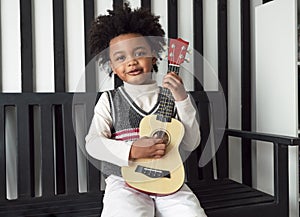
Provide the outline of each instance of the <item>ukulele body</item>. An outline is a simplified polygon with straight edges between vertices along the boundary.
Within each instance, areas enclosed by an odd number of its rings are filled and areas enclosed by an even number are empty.
[[[137,159],[129,162],[129,166],[121,168],[122,175],[128,185],[134,188],[144,192],[161,195],[167,195],[176,192],[184,183],[185,174],[183,165],[179,150],[179,146],[184,134],[184,127],[182,123],[173,118],[168,122],[157,120],[157,115],[151,115],[144,117],[140,123],[140,138],[145,136],[150,137],[162,138],[167,145],[165,155],[161,158],[158,159],[150,158]]]

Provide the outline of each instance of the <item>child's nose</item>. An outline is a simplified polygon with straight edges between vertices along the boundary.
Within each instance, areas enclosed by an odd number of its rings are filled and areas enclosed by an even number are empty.
[[[135,58],[131,58],[127,63],[128,66],[132,66],[137,64],[137,60]]]

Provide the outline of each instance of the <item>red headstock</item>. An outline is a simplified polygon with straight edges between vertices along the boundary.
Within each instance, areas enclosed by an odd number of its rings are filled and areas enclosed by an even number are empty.
[[[189,42],[182,40],[184,39],[179,38],[177,39],[170,39],[169,45],[168,56],[169,63],[172,64],[179,66],[185,59],[185,57],[189,43]]]

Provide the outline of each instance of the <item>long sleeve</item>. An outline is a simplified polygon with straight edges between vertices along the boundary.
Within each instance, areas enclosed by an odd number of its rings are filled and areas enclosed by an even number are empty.
[[[129,153],[131,148],[132,142],[128,142],[111,139],[111,134],[112,120],[109,102],[107,93],[103,93],[100,97],[95,107],[94,111],[94,115],[88,134],[85,139],[86,139],[86,149],[89,155],[98,160],[106,161],[114,164],[120,166],[128,166]]]
[[[199,116],[197,112],[197,111],[193,105],[192,98],[189,94],[186,100],[175,102],[175,103],[177,110],[178,115],[181,122],[184,126],[185,130],[185,132],[181,145],[182,148],[187,151],[192,151],[200,144],[201,134],[200,136],[199,123]]]
[[[111,139],[111,131],[113,123],[110,105],[108,95],[107,93],[103,93],[95,107],[94,112],[94,116],[87,136],[86,137],[86,149],[89,155],[95,159],[109,162],[119,166],[127,166],[131,147],[133,142]],[[181,146],[185,151],[192,151],[200,144],[200,136],[199,125],[197,119],[197,112],[192,103],[192,99],[189,95],[185,100],[179,102],[175,102],[176,109],[180,120],[183,124],[185,129],[185,134],[182,141]],[[148,85],[132,85],[124,83],[125,90],[134,101],[137,106],[145,111],[150,111],[156,103],[158,98],[159,89],[156,83]]]

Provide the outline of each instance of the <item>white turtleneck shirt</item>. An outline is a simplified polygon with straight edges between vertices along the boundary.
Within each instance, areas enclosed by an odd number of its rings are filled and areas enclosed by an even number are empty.
[[[85,139],[86,141],[86,147],[87,153],[95,159],[112,163],[119,166],[128,166],[130,150],[133,142],[131,141],[123,141],[111,139],[111,131],[113,123],[108,94],[104,92],[100,97],[94,109],[94,114],[89,131]],[[195,149],[200,144],[200,135],[197,112],[192,103],[192,99],[189,95],[184,101],[175,101],[175,105],[178,117],[184,127],[185,133],[180,145],[184,150],[191,151]],[[139,85],[135,85],[124,82],[124,89],[137,106],[147,112],[151,110],[157,102],[160,89],[154,80],[152,84]]]

